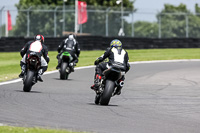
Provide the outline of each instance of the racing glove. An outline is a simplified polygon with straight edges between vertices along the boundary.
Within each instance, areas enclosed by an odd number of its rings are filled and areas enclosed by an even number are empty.
[[[94,65],[98,65],[100,61],[99,60],[98,58],[94,63]]]

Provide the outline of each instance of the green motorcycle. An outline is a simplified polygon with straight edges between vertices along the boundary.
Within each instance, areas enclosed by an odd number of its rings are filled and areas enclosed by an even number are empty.
[[[61,66],[59,71],[60,73],[60,79],[64,79],[62,80],[67,79],[68,79],[68,77],[71,72],[70,62],[74,59],[73,58],[70,53],[65,51],[65,52],[62,53],[60,57],[61,61]]]

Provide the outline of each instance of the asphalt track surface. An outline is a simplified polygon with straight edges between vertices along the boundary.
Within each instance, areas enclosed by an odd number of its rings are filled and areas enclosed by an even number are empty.
[[[124,88],[122,94],[119,96],[112,97],[109,106],[105,106],[95,105],[94,102],[95,93],[89,88],[93,82],[94,68],[79,69],[72,73],[67,81],[59,80],[59,76],[58,72],[42,76],[45,82],[34,85],[30,93],[26,93],[22,91],[22,82],[0,85],[0,123],[17,126],[38,127],[62,129],[66,129],[76,131],[81,131],[103,133],[200,133],[200,61],[182,61],[180,62],[143,63],[141,64],[131,64],[131,70],[127,74]]]

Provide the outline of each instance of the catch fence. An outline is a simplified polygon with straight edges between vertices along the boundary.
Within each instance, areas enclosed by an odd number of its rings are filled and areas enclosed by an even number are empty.
[[[105,36],[111,37],[114,36],[119,36],[123,35],[127,37],[144,38],[196,38],[200,37],[200,14],[194,13],[177,13],[143,12],[131,9],[124,8],[123,13],[120,7],[101,7],[87,6],[87,22],[78,26],[78,34],[82,35]],[[74,6],[30,6],[32,7],[17,8],[0,7],[0,37],[6,37],[6,32],[5,28],[7,11],[9,11],[11,15],[12,21],[12,30],[10,30],[8,36],[23,36],[30,37],[36,34],[42,34],[49,37],[61,37],[67,35],[65,34],[74,33],[75,27],[75,10]]]

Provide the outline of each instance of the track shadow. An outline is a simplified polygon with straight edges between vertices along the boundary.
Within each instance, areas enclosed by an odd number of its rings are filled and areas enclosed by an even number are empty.
[[[54,78],[52,79],[63,81],[73,81],[74,79],[61,80],[60,78]]]
[[[109,105],[102,105],[98,104],[98,105],[94,103],[86,103],[89,105],[93,105],[106,107],[109,106],[109,107],[112,106],[116,107],[120,105],[107,104]]]
[[[14,90],[17,92],[30,93],[41,93],[43,92],[35,91],[25,92],[21,90]]]

